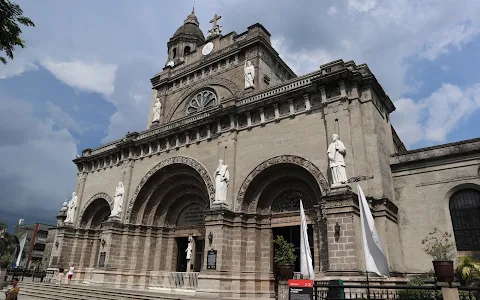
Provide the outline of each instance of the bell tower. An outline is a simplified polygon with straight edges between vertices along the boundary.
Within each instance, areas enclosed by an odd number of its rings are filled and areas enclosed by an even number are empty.
[[[199,27],[199,23],[198,19],[195,14],[194,10],[193,8],[191,14],[187,16],[182,26],[178,28],[167,44],[168,50],[168,60],[166,65],[173,67],[182,63],[185,61],[185,57],[191,52],[195,51],[197,47],[198,47],[204,44],[205,40],[204,34]]]

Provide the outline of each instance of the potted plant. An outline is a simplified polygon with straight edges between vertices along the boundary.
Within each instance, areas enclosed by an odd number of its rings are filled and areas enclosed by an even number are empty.
[[[282,278],[289,279],[293,278],[294,272],[294,264],[297,257],[294,253],[294,245],[286,241],[282,235],[280,235],[273,241],[276,245],[274,260],[278,267],[279,271],[279,276]]]
[[[447,232],[440,232],[436,227],[432,233],[431,231],[426,238],[421,241],[424,246],[424,251],[433,258],[433,264],[436,277],[439,282],[445,282],[449,283],[453,282],[454,277],[454,273],[453,260],[455,256],[455,243],[451,239],[452,235]]]
[[[480,263],[475,261],[469,256],[464,256],[459,258],[458,264],[456,268],[456,273],[458,277],[460,282],[464,285],[473,286],[477,285],[480,279]]]
[[[9,264],[13,262],[13,258],[12,256],[8,254],[5,254],[0,257],[0,269],[5,269]]]

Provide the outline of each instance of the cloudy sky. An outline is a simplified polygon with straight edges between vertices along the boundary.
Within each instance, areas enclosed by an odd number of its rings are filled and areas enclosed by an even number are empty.
[[[37,26],[24,29],[23,37],[28,48],[16,50],[14,60],[0,67],[0,186],[1,193],[0,220],[7,220],[11,227],[20,217],[29,222],[55,223],[54,216],[75,187],[76,169],[71,160],[83,149],[122,137],[128,131],[139,131],[145,128],[151,91],[149,79],[166,63],[166,43],[191,10],[193,1],[123,0],[61,0],[16,0]],[[353,60],[358,64],[367,63],[398,108],[391,117],[397,131],[409,149],[478,137],[480,121],[480,74],[477,70],[480,62],[480,0],[290,0],[197,0],[195,10],[205,34],[214,13],[220,14],[224,33],[245,31],[249,25],[259,22],[271,31],[274,47],[298,75],[318,69],[320,65],[336,59]]]

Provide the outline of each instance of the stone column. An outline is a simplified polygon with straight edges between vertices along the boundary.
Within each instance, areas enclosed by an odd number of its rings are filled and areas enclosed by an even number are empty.
[[[349,187],[345,186],[337,189],[332,189],[329,195],[323,198],[326,200],[324,211],[326,218],[328,249],[328,256],[329,266],[327,271],[327,275],[339,276],[346,275],[357,275],[359,270],[363,270],[362,266],[364,265],[363,252],[361,237],[360,219],[357,195],[351,191]]]

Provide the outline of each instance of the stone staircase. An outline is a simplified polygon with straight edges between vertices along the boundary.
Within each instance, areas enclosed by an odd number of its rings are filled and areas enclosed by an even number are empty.
[[[70,299],[81,300],[148,300],[182,300],[199,299],[210,300],[219,298],[207,297],[201,297],[193,292],[182,292],[178,291],[174,292],[164,291],[136,290],[132,290],[84,285],[73,284],[67,285],[57,285],[53,283],[31,282],[19,282],[20,289],[19,300],[21,300],[23,296],[27,296],[33,299],[70,300]],[[3,294],[6,289],[1,293]]]

